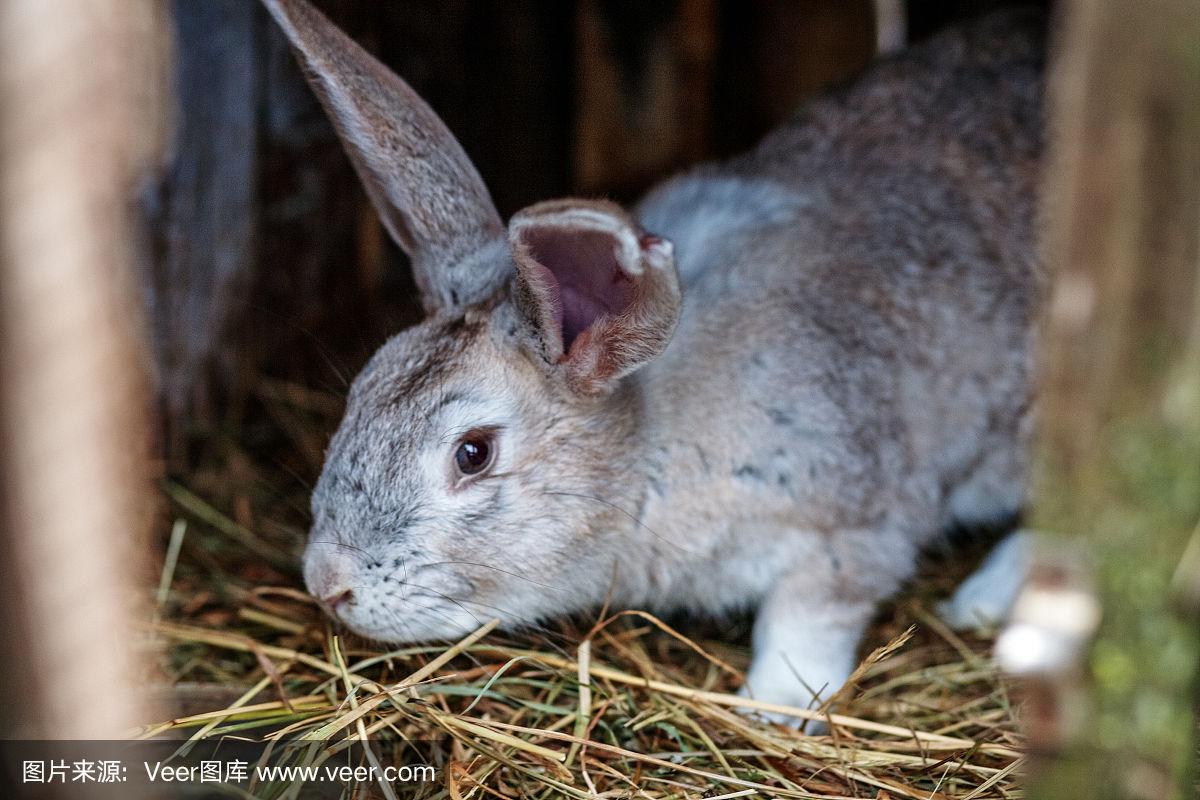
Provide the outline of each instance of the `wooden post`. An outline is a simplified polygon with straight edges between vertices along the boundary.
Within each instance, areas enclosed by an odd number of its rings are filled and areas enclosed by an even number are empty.
[[[1184,551],[1200,516],[1200,184],[1200,11],[1193,0],[1165,0],[1150,6],[1130,0],[1072,0],[1063,5],[1051,97],[1046,256],[1055,274],[1045,319],[1041,403],[1041,451],[1034,521],[1039,528],[1078,535],[1096,566],[1103,617],[1097,639],[1081,672],[1089,700],[1089,721],[1068,741],[1036,743],[1047,749],[1031,795],[1038,798],[1173,798],[1191,796],[1196,748],[1194,706],[1200,657],[1200,624],[1185,603],[1174,602]]]
[[[148,718],[141,673],[150,667],[136,651],[131,605],[145,576],[147,487],[143,480],[148,406],[141,369],[150,360],[141,341],[127,198],[162,137],[161,103],[165,54],[162,10],[151,0],[99,0],[83,5],[67,0],[8,0],[0,5],[0,510],[4,564],[0,613],[5,617],[3,704],[0,714],[7,737],[75,739],[117,738]]]

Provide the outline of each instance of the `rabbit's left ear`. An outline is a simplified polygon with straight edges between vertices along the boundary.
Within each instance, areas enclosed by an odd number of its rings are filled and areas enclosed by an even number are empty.
[[[308,80],[329,115],[369,195],[392,237],[410,257],[425,310],[478,303],[502,289],[510,274],[506,259],[491,257],[493,251],[503,252],[504,227],[481,177],[457,141],[431,108],[402,80],[344,34],[305,0],[262,0],[294,47]]]
[[[516,268],[516,301],[523,315],[535,329],[542,358],[564,370],[568,385],[579,394],[596,395],[611,391],[620,380],[665,350],[680,315],[681,296],[670,241],[643,233],[621,207],[604,201],[559,200],[536,204],[517,213],[509,223],[509,239]]]

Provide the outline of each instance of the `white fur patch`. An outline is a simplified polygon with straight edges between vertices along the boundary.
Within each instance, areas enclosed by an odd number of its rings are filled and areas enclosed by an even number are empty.
[[[856,650],[865,624],[873,608],[871,603],[855,606],[823,606],[814,603],[794,604],[784,597],[778,597],[761,610],[754,631],[754,658],[740,694],[764,702],[814,711],[840,689],[856,665]],[[746,712],[797,727],[806,723],[804,719],[776,712],[767,712],[746,708]],[[824,732],[828,727],[820,721],[809,721],[805,727],[810,734]]]
[[[1031,545],[1031,533],[1019,531],[1010,535],[992,550],[978,569],[961,584],[950,599],[939,604],[936,611],[946,623],[956,630],[975,630],[993,626],[1005,620],[1027,575]]]

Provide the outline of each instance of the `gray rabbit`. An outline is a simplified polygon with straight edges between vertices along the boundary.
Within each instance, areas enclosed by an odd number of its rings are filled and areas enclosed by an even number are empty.
[[[919,553],[950,525],[986,522],[1013,514],[1024,505],[1033,325],[1042,280],[1035,253],[1035,199],[1040,145],[1042,19],[1016,11],[984,18],[873,66],[856,84],[812,103],[745,156],[683,174],[654,189],[632,212],[604,200],[560,199],[524,208],[504,226],[475,168],[442,122],[412,90],[302,0],[265,0],[288,36],[392,236],[410,256],[428,318],[386,342],[357,377],[312,500],[313,526],[304,564],[308,588],[338,620],[359,633],[387,642],[457,637],[494,615],[513,628],[602,604],[711,613],[757,607],[753,659],[744,693],[776,704],[804,707],[839,688],[851,672],[862,633],[877,606],[912,576]],[[1017,561],[1008,557],[985,583],[1012,583]]]

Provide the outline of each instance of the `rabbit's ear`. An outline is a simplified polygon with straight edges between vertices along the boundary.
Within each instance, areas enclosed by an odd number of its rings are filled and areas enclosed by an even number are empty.
[[[333,122],[352,161],[388,231],[411,259],[426,310],[482,301],[502,286],[506,278],[507,260],[480,256],[487,244],[503,240],[503,225],[480,175],[443,122],[407,84],[348,37],[304,0],[264,0],[266,6],[286,33],[310,83]]]
[[[565,370],[568,383],[578,393],[596,395],[611,391],[621,377],[632,372],[664,350],[679,318],[681,297],[670,241],[643,233],[620,207],[604,201],[560,200],[533,205],[514,216],[509,225],[509,238],[516,267],[516,301],[523,315],[536,329],[543,358]]]

